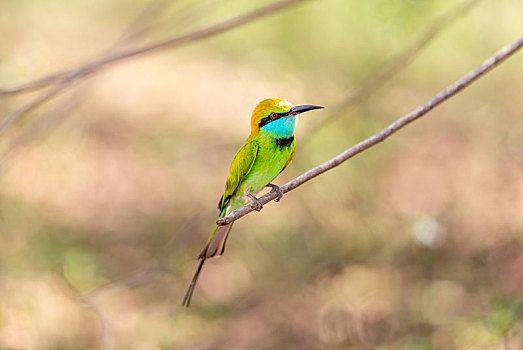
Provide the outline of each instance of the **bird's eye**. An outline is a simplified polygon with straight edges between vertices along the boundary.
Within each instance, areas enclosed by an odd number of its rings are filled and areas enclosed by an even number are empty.
[[[270,113],[269,117],[271,117],[269,118],[273,120],[276,119],[277,116],[276,113],[272,112],[273,113]]]

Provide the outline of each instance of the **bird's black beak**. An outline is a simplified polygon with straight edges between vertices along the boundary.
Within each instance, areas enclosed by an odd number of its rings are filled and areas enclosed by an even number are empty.
[[[309,105],[299,105],[301,106],[296,106],[292,109],[291,114],[295,115],[300,114],[304,112],[310,111],[312,110],[325,108],[321,106]]]

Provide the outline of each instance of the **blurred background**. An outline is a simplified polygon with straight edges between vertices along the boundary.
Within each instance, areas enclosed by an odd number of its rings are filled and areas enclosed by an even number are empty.
[[[280,185],[369,136],[420,105],[522,33],[523,2],[519,0],[478,1],[438,0],[319,0],[298,3],[246,25],[208,39],[122,61],[66,87],[60,95],[26,114],[22,109],[49,89],[0,95],[0,118],[20,114],[0,135],[0,349],[523,349],[523,78],[523,53],[516,55],[457,96],[381,144],[285,195],[280,203],[268,203],[262,212],[249,214],[235,224],[224,256],[206,263],[189,310],[181,308],[181,300],[196,267],[196,258],[212,228],[232,157],[249,133],[249,115],[257,102],[273,96],[298,104],[317,104],[328,108],[302,117],[296,135],[298,146],[295,160],[275,182]],[[87,62],[206,27],[269,4],[263,1],[129,0],[1,0],[0,9],[0,88],[6,89]]]

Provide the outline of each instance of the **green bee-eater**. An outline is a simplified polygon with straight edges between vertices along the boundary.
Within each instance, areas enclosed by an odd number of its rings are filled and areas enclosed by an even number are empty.
[[[251,119],[251,133],[234,158],[227,179],[224,192],[218,204],[221,219],[232,211],[245,205],[250,199],[253,203],[253,208],[259,211],[263,207],[255,195],[267,186],[278,193],[278,201],[283,194],[279,187],[270,182],[281,173],[294,157],[296,144],[293,134],[298,122],[298,115],[304,112],[321,108],[320,106],[308,105],[295,106],[289,102],[281,99],[266,99],[258,104],[253,111]],[[232,223],[222,226],[215,226],[204,248],[199,256],[200,262],[183,300],[183,306],[189,306],[194,289],[205,260],[223,254],[228,235],[232,227]]]

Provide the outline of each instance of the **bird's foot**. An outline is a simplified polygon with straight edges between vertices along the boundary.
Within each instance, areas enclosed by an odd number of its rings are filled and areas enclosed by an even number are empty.
[[[256,210],[257,211],[261,211],[263,207],[263,205],[260,200],[251,194],[250,193],[246,195],[252,200],[251,205],[252,209]]]
[[[283,192],[281,188],[274,184],[270,183],[265,186],[268,187],[272,188],[271,192],[273,192],[273,191],[277,193],[277,197],[275,200],[275,202],[279,202],[283,196]]]

